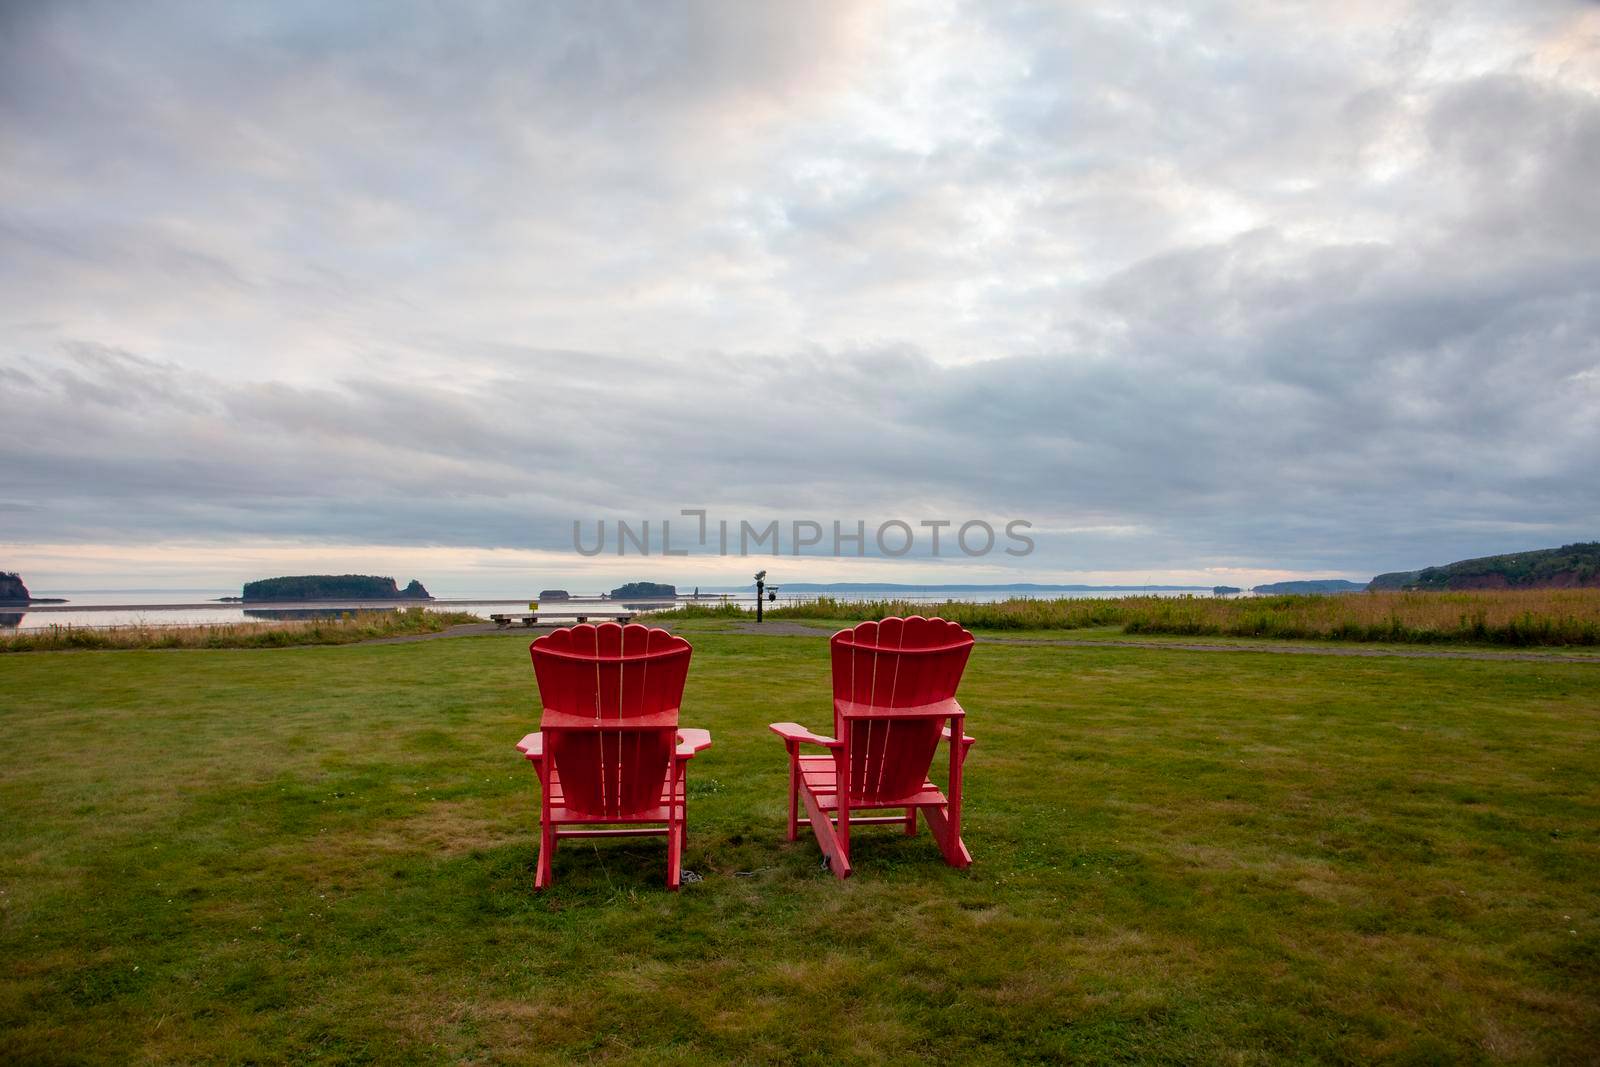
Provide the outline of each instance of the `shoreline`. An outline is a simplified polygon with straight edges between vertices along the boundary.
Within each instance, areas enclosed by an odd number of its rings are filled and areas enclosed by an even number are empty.
[[[351,600],[328,600],[264,601],[209,601],[178,603],[123,604],[82,604],[58,601],[46,607],[28,607],[28,611],[82,611],[89,612],[102,611],[213,610],[275,610],[348,608],[356,610],[405,606],[437,606],[448,607],[454,604],[527,604],[529,599],[470,599],[448,600],[435,599]]]

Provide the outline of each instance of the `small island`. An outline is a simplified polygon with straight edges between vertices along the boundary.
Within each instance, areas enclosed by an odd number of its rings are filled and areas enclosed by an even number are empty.
[[[9,606],[25,606],[38,603],[66,603],[63,598],[34,598],[17,572],[0,572],[0,605]]]
[[[20,604],[27,605],[30,601],[30,594],[19,574],[10,572],[0,572],[0,604],[9,605]]]
[[[1252,592],[1259,594],[1309,594],[1322,595],[1347,593],[1365,591],[1367,585],[1340,579],[1324,579],[1318,580],[1290,581],[1253,586]]]
[[[246,603],[327,600],[433,600],[432,596],[415,578],[402,590],[394,578],[363,575],[305,575],[270,578],[244,584],[241,600]]]
[[[620,586],[610,591],[610,598],[614,600],[670,600],[676,598],[676,589],[674,585],[641,581],[635,581]]]
[[[1219,596],[1237,594],[1243,591],[1240,587],[1236,587],[1224,585],[1217,585],[1212,588],[1213,594]]]
[[[549,589],[545,590],[541,590],[537,598],[539,602],[552,602],[567,601],[571,599],[571,595],[569,591],[561,589]]]

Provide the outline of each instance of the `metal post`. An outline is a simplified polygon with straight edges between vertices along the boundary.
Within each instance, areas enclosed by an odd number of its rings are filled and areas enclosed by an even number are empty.
[[[766,571],[762,570],[755,575],[756,595],[756,620],[758,624],[762,622]]]

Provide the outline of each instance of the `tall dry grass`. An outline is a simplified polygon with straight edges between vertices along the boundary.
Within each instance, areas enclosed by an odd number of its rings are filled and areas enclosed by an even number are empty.
[[[39,630],[19,630],[0,636],[0,653],[81,649],[204,649],[284,647],[298,645],[334,645],[381,638],[437,633],[453,625],[485,621],[470,613],[430,611],[417,606],[397,611],[353,611],[336,618],[289,622],[254,622],[172,627],[134,626],[108,628],[53,626]]]
[[[938,615],[974,629],[1003,630],[1117,627],[1128,633],[1412,643],[1477,643],[1522,646],[1600,645],[1600,589],[1542,589],[1457,592],[1374,592],[1332,596],[1292,595],[1234,599],[1137,596],[1113,599],[1010,600],[996,603],[917,603],[902,601],[847,602],[825,598],[772,610],[772,618],[865,620],[908,614]]]

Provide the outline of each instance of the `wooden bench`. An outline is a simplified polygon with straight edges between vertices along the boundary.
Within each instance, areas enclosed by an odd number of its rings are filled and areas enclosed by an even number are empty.
[[[549,620],[569,620],[581,623],[588,622],[591,617],[605,621],[614,621],[625,624],[631,621],[635,616],[633,612],[617,613],[594,613],[574,611],[549,611],[542,610],[535,612],[491,613],[489,617],[501,629],[507,628],[518,622],[524,627],[532,627],[539,624],[541,618]]]

